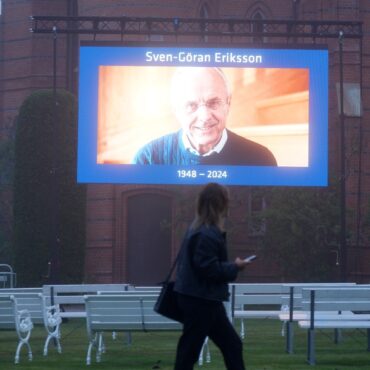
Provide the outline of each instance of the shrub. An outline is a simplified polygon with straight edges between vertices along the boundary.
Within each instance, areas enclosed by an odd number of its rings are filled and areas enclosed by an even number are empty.
[[[283,188],[279,189],[272,189],[269,193],[269,205],[264,214],[265,221],[267,225],[263,241],[265,253],[275,260],[282,273],[283,281],[329,281],[337,279],[339,271],[336,264],[335,254],[338,250],[340,234],[339,216],[340,212],[338,195],[334,189]]]
[[[18,277],[18,283],[24,286],[43,284],[48,273],[48,262],[51,261],[52,282],[78,282],[82,280],[85,236],[85,186],[76,184],[77,141],[77,106],[75,97],[66,91],[57,91],[55,109],[53,92],[48,90],[33,92],[21,106],[17,122],[15,144],[14,193],[14,237],[15,267]]]

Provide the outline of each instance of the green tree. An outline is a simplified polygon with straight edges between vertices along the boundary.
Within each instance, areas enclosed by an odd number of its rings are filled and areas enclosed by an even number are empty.
[[[66,91],[57,91],[55,106],[52,90],[36,91],[28,97],[21,106],[17,122],[15,142],[14,195],[14,238],[15,270],[18,276],[18,282],[22,285],[38,285],[45,282],[45,277],[48,273],[48,262],[52,261],[53,280],[66,283],[82,281],[85,238],[85,186],[76,183],[77,141],[77,106],[75,97]]]
[[[340,234],[339,218],[340,212],[338,193],[334,189],[286,188],[275,188],[268,193],[268,207],[262,215],[267,225],[265,234],[262,241],[264,252],[274,259],[282,272],[284,281],[329,281],[337,279],[338,267],[335,263],[338,249]]]

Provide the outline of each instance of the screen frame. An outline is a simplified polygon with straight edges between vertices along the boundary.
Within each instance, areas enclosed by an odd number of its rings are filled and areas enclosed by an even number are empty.
[[[327,186],[328,182],[328,48],[324,45],[280,45],[276,44],[250,45],[197,44],[193,43],[169,44],[127,42],[123,43],[83,42],[80,46],[78,150],[77,182],[82,183],[143,184],[162,184],[193,185],[216,181],[226,185],[281,186]],[[305,167],[236,166],[214,165],[210,166],[202,165],[188,166],[166,165],[102,164],[97,164],[98,70],[100,65],[149,65],[157,66],[174,64],[158,62],[139,64],[148,49],[159,51],[168,51],[172,49],[182,49],[187,52],[210,52],[216,50],[264,52],[269,59],[258,68],[308,68],[310,72],[309,95],[309,165]],[[196,63],[178,63],[177,65],[200,65]],[[231,64],[219,63],[217,67],[227,67]],[[127,59],[122,63],[122,54]]]

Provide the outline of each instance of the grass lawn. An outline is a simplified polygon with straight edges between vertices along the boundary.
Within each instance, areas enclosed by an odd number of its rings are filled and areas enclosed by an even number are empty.
[[[20,364],[14,365],[14,358],[17,342],[15,333],[4,331],[0,333],[0,370],[17,369],[40,370],[44,369],[51,370],[56,369],[71,370],[75,369],[126,370],[134,369],[143,370],[155,369],[168,370],[172,369],[179,332],[133,332],[132,337],[132,345],[127,345],[125,333],[119,333],[117,339],[113,340],[108,332],[105,336],[106,352],[102,357],[102,363],[95,363],[95,352],[92,361],[92,365],[87,367],[85,363],[88,343],[84,321],[72,320],[62,325],[62,341],[63,353],[59,355],[51,345],[47,358],[42,355],[44,332],[42,328],[35,327],[30,341],[33,352],[33,362],[28,362],[25,348],[22,351]],[[339,344],[334,344],[332,331],[319,331],[316,336],[316,366],[309,366],[306,362],[306,331],[296,328],[294,342],[295,354],[289,355],[285,353],[285,338],[281,336],[281,324],[276,320],[248,320],[247,325],[247,336],[244,342],[245,362],[248,370],[301,370],[305,369],[326,370],[345,370],[349,369],[360,370],[370,370],[370,352],[366,352],[366,333],[362,331],[343,331],[343,341]],[[218,350],[211,343],[211,363],[206,363],[196,369],[213,370],[224,369],[223,361]]]

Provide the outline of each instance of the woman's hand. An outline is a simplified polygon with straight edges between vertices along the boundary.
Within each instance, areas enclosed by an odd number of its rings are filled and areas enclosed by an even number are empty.
[[[244,269],[246,265],[251,263],[251,261],[247,261],[238,257],[237,257],[234,262],[237,266],[239,270],[240,270]]]

